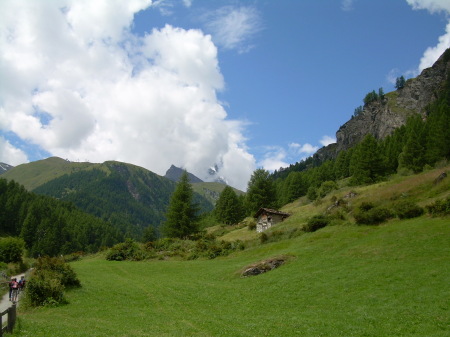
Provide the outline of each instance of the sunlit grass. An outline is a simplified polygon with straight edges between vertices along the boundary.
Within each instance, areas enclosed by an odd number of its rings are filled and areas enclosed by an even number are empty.
[[[357,226],[333,226],[292,239],[259,246],[214,260],[130,262],[112,262],[97,258],[87,259],[72,264],[83,284],[82,288],[68,293],[69,304],[61,307],[37,309],[20,313],[20,328],[14,335],[19,336],[262,336],[446,336],[449,332],[450,276],[448,246],[449,231],[448,219],[421,218],[405,221],[395,220],[379,227]],[[269,273],[249,278],[239,278],[239,272],[247,265],[279,254],[286,254],[295,256],[287,264]]]

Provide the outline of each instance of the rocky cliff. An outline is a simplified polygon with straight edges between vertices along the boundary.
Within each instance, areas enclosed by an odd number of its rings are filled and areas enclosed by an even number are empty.
[[[389,93],[385,95],[384,99],[373,102],[365,105],[362,112],[358,116],[354,117],[339,128],[336,134],[337,144],[333,146],[320,149],[316,155],[320,157],[335,157],[339,151],[347,149],[355,145],[363,139],[366,135],[370,133],[378,139],[382,139],[394,131],[393,130],[405,124],[409,116],[416,113],[422,114],[426,116],[425,108],[436,99],[445,81],[450,74],[450,49],[448,49],[435,63],[432,67],[423,70],[419,76],[415,78],[407,80],[403,88]]]

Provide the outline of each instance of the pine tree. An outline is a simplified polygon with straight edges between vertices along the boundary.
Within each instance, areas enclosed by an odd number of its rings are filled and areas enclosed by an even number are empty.
[[[351,184],[362,184],[376,182],[385,172],[385,160],[379,148],[377,140],[370,134],[368,134],[361,143],[357,145],[352,156],[350,164],[350,174],[352,175]]]
[[[400,76],[402,77],[398,77],[396,80],[395,88],[397,89],[401,89],[403,88],[405,84],[405,80],[404,76]]]
[[[423,123],[420,115],[415,115],[408,119],[406,126],[407,132],[406,138],[406,142],[399,157],[399,169],[404,169],[411,170],[415,173],[421,172],[425,163],[425,149],[423,145],[421,145],[425,143],[424,134],[424,123]]]
[[[178,238],[186,238],[187,236],[198,232],[198,218],[197,214],[198,208],[193,202],[193,189],[189,182],[188,173],[184,171],[171,198],[166,216],[166,221],[163,226],[163,232],[167,237]]]
[[[240,199],[232,188],[228,186],[226,186],[220,195],[215,206],[214,213],[215,217],[218,222],[223,223],[228,225],[235,224],[242,220],[245,216],[244,207],[243,209],[242,199]]]
[[[248,184],[247,194],[246,198],[247,210],[250,214],[257,212],[261,207],[276,208],[276,194],[275,185],[270,176],[269,172],[263,169],[256,169],[252,175]]]

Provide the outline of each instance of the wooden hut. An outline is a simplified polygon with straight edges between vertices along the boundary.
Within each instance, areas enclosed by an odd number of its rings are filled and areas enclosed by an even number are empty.
[[[260,208],[256,214],[254,216],[257,220],[257,224],[256,229],[258,233],[262,232],[268,229],[272,226],[280,222],[284,221],[290,214],[276,210],[265,208]]]

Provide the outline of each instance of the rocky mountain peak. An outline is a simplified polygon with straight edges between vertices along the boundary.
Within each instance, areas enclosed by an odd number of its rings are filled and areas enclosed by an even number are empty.
[[[171,165],[171,167],[167,170],[165,175],[164,177],[175,182],[178,182],[184,171],[184,169]],[[199,183],[204,181],[189,172],[188,172],[188,176],[190,183]]]

